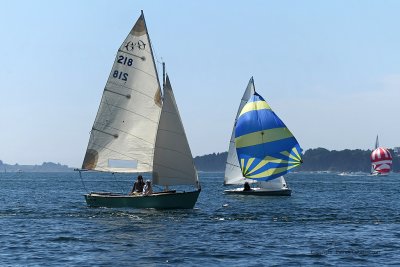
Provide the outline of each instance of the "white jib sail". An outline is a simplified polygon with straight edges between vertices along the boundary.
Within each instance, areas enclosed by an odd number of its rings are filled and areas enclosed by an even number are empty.
[[[245,91],[243,95],[236,115],[230,140],[225,172],[224,184],[228,185],[229,184],[244,184],[245,181],[251,182],[253,181],[247,179],[242,176],[242,172],[240,168],[235,145],[235,126],[239,115],[242,109],[249,99],[254,92],[255,91],[254,87],[253,78],[251,78]]]
[[[172,185],[197,185],[198,181],[197,172],[195,168],[192,155],[176,103],[170,82],[168,76],[166,78],[166,83],[164,88],[163,103],[157,135],[154,155],[153,174],[153,183],[159,185],[167,186]]]
[[[82,167],[84,169],[115,172],[145,172],[152,171],[153,157],[155,140],[161,109],[161,102],[160,87],[150,42],[143,14],[142,14],[118,50],[113,66],[105,87],[98,112],[91,131],[91,135]]]

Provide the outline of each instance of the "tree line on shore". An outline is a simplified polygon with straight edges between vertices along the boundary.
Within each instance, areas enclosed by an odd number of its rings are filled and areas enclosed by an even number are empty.
[[[372,152],[371,150],[362,150],[358,149],[354,150],[347,149],[339,151],[333,150],[331,151],[324,148],[318,148],[306,150],[303,156],[303,164],[295,170],[300,171],[322,171],[345,172],[370,172],[371,170],[370,156]],[[221,153],[216,153],[195,157],[194,160],[197,170],[202,171],[224,171],[227,156],[227,152],[223,152]],[[396,172],[400,172],[400,157],[394,153],[393,149],[389,149],[392,155],[393,159],[392,171]]]
[[[339,151],[321,148],[320,148],[306,150],[303,156],[303,164],[295,170],[298,171],[322,171],[345,172],[370,172],[371,170],[370,156],[372,151],[370,150],[362,150],[358,149],[354,150],[347,149]],[[16,172],[20,171],[29,172],[58,172],[73,171],[73,168],[57,163],[46,162],[40,165],[21,165],[17,164],[11,165],[4,163],[0,159],[0,172]],[[227,152],[223,152],[221,153],[216,153],[200,156],[196,156],[193,160],[198,171],[217,171],[224,172],[227,156]],[[392,155],[393,159],[392,171],[396,172],[400,172],[400,155],[396,155],[392,149],[389,149]]]

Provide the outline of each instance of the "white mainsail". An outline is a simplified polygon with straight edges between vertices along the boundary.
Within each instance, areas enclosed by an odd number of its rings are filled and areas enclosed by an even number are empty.
[[[237,155],[235,143],[235,126],[239,115],[242,109],[247,102],[255,91],[253,76],[249,82],[247,87],[242,97],[235,119],[231,136],[228,153],[225,171],[224,184],[227,185],[233,185],[244,184],[245,182],[254,183],[257,181],[243,177],[241,168],[240,167]],[[258,182],[258,186],[270,190],[278,190],[283,188],[287,188],[287,184],[283,176],[274,179],[269,181],[263,182]]]
[[[243,184],[246,180],[250,182],[253,181],[247,179],[242,176],[242,172],[240,168],[235,145],[235,126],[239,115],[243,107],[247,102],[255,90],[254,87],[253,78],[251,78],[245,91],[243,95],[236,115],[230,140],[225,172],[224,184],[228,185],[231,184]]]
[[[147,172],[153,170],[153,156],[156,136],[161,109],[161,90],[149,37],[147,30],[143,13],[142,14],[118,50],[113,66],[105,87],[98,112],[91,131],[91,135],[82,167],[83,169],[114,172]]]
[[[198,181],[197,172],[194,165],[192,155],[184,129],[169,79],[167,75],[164,88],[163,103],[157,135],[154,155],[153,174],[153,183],[156,184],[165,186],[174,185],[197,185]]]

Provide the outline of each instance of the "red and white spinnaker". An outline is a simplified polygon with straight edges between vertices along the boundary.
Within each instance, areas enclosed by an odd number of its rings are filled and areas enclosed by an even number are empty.
[[[377,147],[371,154],[371,161],[373,172],[373,173],[378,174],[387,174],[390,172],[392,164],[392,156],[388,149],[380,147]]]

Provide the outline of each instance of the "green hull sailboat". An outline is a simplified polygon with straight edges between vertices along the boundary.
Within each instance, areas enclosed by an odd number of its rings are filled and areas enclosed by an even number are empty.
[[[170,209],[190,209],[194,207],[201,189],[190,149],[169,79],[165,74],[165,68],[163,63],[163,92],[162,92],[143,12],[118,50],[113,67],[106,84],[98,112],[91,131],[91,135],[82,167],[83,170],[87,170],[114,173],[122,173],[151,174],[153,185],[164,187],[163,191],[145,195],[140,194],[128,195],[105,192],[96,192],[88,193],[85,198],[88,205],[94,207],[120,207]],[[171,188],[175,186],[185,186],[185,191],[179,192]]]
[[[194,207],[199,195],[200,191],[195,191],[191,192],[164,192],[154,193],[148,196],[129,196],[120,194],[106,193],[91,193],[84,196],[88,205],[92,207],[107,207],[120,208],[124,207],[141,208],[168,209],[191,209]]]

